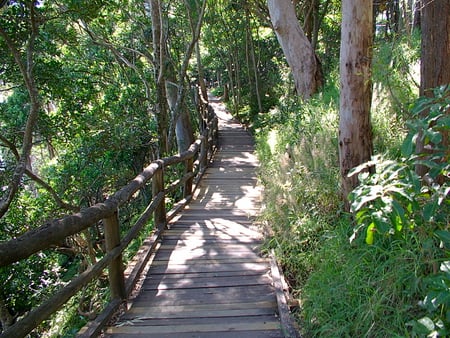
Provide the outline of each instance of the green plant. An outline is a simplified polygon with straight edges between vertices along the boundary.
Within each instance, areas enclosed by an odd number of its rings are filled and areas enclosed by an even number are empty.
[[[366,244],[388,247],[398,240],[408,244],[413,240],[420,244],[415,254],[422,257],[423,273],[423,286],[426,296],[421,303],[423,308],[429,314],[416,321],[409,321],[413,334],[447,334],[450,329],[450,273],[448,261],[450,257],[450,234],[448,230],[450,209],[450,186],[448,180],[450,164],[444,135],[450,130],[450,119],[448,112],[450,105],[450,91],[448,86],[434,89],[434,97],[420,97],[411,110],[415,119],[407,123],[410,130],[404,141],[402,151],[405,157],[400,161],[383,160],[379,157],[354,169],[350,174],[358,174],[361,184],[350,194],[351,210],[357,223],[350,240],[354,240],[363,232]],[[414,154],[418,140],[430,150],[425,154]],[[427,168],[427,173],[422,178],[415,173],[417,163]],[[368,166],[376,166],[376,172],[370,175],[364,171]],[[440,273],[437,267],[440,262]]]
[[[319,249],[314,256],[314,269],[302,290],[302,320],[301,325],[305,337],[395,337],[406,336],[405,319],[410,320],[414,318],[417,312],[415,305],[420,298],[419,282],[423,267],[420,252],[420,245],[413,237],[406,241],[394,240],[385,245],[356,245],[349,243],[348,238],[352,232],[351,220],[344,217],[322,236]]]

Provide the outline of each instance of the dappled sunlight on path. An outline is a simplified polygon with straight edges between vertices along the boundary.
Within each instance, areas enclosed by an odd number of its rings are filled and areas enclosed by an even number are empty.
[[[186,337],[283,337],[277,313],[277,303],[269,261],[260,255],[261,235],[254,223],[261,206],[261,189],[257,184],[256,170],[258,164],[251,135],[227,113],[223,104],[216,98],[210,96],[210,101],[219,119],[219,148],[213,163],[206,171],[200,183],[195,199],[169,225],[169,229],[164,232],[162,242],[151,264],[141,290],[130,308],[115,326],[108,329],[107,336]]]

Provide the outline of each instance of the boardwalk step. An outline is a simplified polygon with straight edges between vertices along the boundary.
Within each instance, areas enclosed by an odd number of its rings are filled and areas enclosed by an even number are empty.
[[[214,332],[226,332],[232,331],[238,333],[242,331],[249,331],[256,330],[254,331],[269,330],[280,330],[280,325],[278,320],[270,318],[263,320],[252,322],[248,322],[245,317],[241,317],[238,321],[227,318],[227,323],[220,323],[214,322],[210,323],[188,324],[183,324],[163,326],[128,326],[116,327],[108,329],[107,333],[132,334],[156,334],[158,338],[162,334],[175,334],[191,332],[193,333]]]

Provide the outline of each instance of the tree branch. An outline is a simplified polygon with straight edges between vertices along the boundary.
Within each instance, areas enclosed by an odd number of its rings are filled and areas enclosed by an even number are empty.
[[[26,168],[24,173],[31,179],[42,187],[51,194],[56,203],[60,208],[76,212],[77,212],[81,209],[79,207],[71,205],[63,201],[52,187],[36,174],[31,171],[33,170]],[[5,136],[0,135],[0,140],[4,145],[10,149],[17,161],[21,160],[20,159],[20,155],[17,149],[14,144],[4,137]]]
[[[196,25],[192,22],[192,19],[189,13],[189,5],[186,0],[185,3],[189,17],[192,31],[192,38],[186,50],[181,69],[180,68],[179,78],[178,93],[176,103],[172,113],[170,126],[169,133],[169,143],[173,139],[175,132],[175,128],[177,121],[180,116],[181,112],[181,107],[184,100],[184,93],[185,89],[183,83],[184,82],[191,57],[196,44],[200,36],[203,19],[207,4],[207,0],[203,0],[201,8]]]
[[[19,190],[20,183],[27,167],[32,147],[33,131],[36,124],[40,107],[38,90],[33,75],[34,60],[33,62],[35,41],[38,34],[39,28],[36,16],[34,1],[29,3],[30,11],[31,32],[26,45],[26,64],[23,63],[19,49],[1,26],[0,29],[0,36],[4,39],[9,50],[18,66],[24,81],[30,98],[30,107],[25,129],[22,145],[21,155],[10,183],[5,194],[0,200],[0,219],[5,215],[11,203]]]
[[[63,201],[52,187],[42,179],[31,171],[32,170],[26,168],[25,173],[28,177],[41,186],[47,191],[49,192],[55,201],[58,206],[59,207],[63,209],[69,210],[74,212],[78,212],[80,209],[79,207],[71,205]]]

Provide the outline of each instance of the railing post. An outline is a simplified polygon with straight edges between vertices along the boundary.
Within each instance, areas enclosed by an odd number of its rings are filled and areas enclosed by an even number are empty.
[[[208,133],[210,132],[206,132],[205,135],[202,136],[201,140],[200,159],[200,172],[202,173],[205,171],[208,164],[208,148],[209,150],[208,141]]]
[[[126,297],[125,285],[123,269],[122,264],[122,255],[120,255],[112,261],[109,265],[109,283],[111,295],[111,299],[125,299]],[[117,209],[112,216],[108,218],[103,219],[104,228],[105,236],[105,241],[106,251],[109,252],[120,244],[120,234],[118,213]]]
[[[152,178],[152,190],[153,198],[155,198],[160,192],[164,192],[164,164],[162,160],[157,160],[159,166]],[[166,214],[165,202],[165,198],[163,198],[156,208],[154,212],[154,221],[155,227],[162,230],[166,225],[167,221]]]
[[[185,181],[183,192],[184,198],[185,198],[191,195],[192,193],[193,177],[192,177]],[[194,172],[193,171],[193,156],[185,161],[185,172],[186,174]]]
[[[218,121],[217,116],[214,116],[211,122],[211,126],[209,131],[208,134],[208,138],[210,138],[208,146],[209,146],[209,149],[208,150],[211,155],[216,147],[216,149],[217,149],[219,145],[218,131]]]

